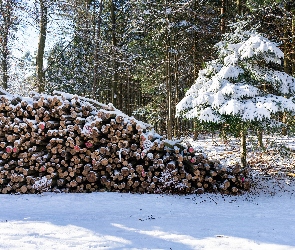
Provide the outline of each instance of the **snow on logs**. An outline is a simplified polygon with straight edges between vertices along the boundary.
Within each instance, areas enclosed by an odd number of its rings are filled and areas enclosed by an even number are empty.
[[[201,154],[197,155],[192,147],[185,146],[180,143],[166,140],[149,129],[148,125],[129,117],[116,109],[111,105],[103,105],[93,100],[58,92],[53,96],[34,94],[30,99],[3,93],[0,98],[0,193],[36,193],[45,191],[64,192],[82,192],[105,191],[133,192],[148,193],[168,193],[181,194],[211,192],[219,192],[227,194],[236,194],[244,190],[248,190],[250,186],[247,169],[243,169],[239,166],[231,167],[222,166],[218,162],[208,160]]]

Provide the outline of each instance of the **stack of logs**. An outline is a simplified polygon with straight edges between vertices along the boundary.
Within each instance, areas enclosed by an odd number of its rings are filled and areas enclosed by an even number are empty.
[[[38,95],[24,98],[3,93],[0,98],[0,193],[37,193],[45,191],[64,192],[82,192],[105,191],[133,192],[148,193],[170,193],[181,194],[211,192],[219,192],[229,194],[236,194],[249,189],[248,170],[239,166],[229,167],[222,166],[219,162],[206,159],[202,154],[197,155],[192,147],[169,141],[149,130],[146,124],[127,116],[110,105],[102,105],[92,100],[59,92],[56,96]]]

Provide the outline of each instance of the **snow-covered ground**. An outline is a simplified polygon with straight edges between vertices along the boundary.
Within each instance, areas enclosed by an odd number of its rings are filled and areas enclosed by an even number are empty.
[[[0,250],[49,249],[75,249],[79,250],[88,249],[171,249],[175,250],[194,249],[226,250],[235,249],[288,250],[295,249],[295,178],[290,176],[272,175],[268,177],[263,175],[257,175],[251,192],[238,196],[225,196],[217,194],[211,194],[180,196],[174,195],[103,193],[81,194],[67,194],[45,193],[37,195],[0,195]],[[225,145],[218,139],[212,140],[204,138],[195,143],[195,146],[222,161],[228,162],[237,160],[238,155],[234,139]],[[276,159],[280,159],[279,163],[289,165],[288,172],[293,171],[290,156],[280,158],[277,154]]]
[[[183,196],[140,194],[103,193],[81,194],[66,194],[44,193],[40,195],[0,195],[0,249],[13,249],[17,250],[26,249],[75,249],[79,250],[88,249],[166,249],[180,250],[187,249],[246,249],[276,249],[287,250],[295,249],[295,212],[294,205],[295,193],[289,192],[279,192],[274,195],[269,193],[262,193],[253,195],[247,194],[240,196],[227,196],[208,194]]]
[[[248,135],[247,138],[247,160],[253,169],[256,169],[265,173],[277,173],[281,172],[285,174],[291,173],[295,173],[295,137],[287,136],[276,136],[264,135],[263,138],[264,150],[258,147],[256,136]],[[197,152],[204,153],[210,159],[218,159],[224,166],[239,164],[240,160],[240,152],[239,139],[231,137],[225,142],[217,135],[210,136],[212,135],[199,135],[199,139],[195,141],[188,137],[185,140],[195,148]]]

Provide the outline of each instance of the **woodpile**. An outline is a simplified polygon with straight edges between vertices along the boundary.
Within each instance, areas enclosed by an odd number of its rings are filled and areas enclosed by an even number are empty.
[[[53,96],[35,94],[31,97],[25,97],[13,96],[3,91],[0,100],[0,193],[37,193],[45,191],[64,192],[82,192],[109,191],[151,193],[170,193],[181,194],[211,192],[219,192],[227,194],[236,194],[249,188],[248,170],[239,167],[226,167],[217,162],[208,160],[201,154],[197,155],[193,148],[174,141],[169,141],[150,130],[148,125],[128,116],[117,110],[111,105],[105,105],[98,103],[93,100],[58,92]]]

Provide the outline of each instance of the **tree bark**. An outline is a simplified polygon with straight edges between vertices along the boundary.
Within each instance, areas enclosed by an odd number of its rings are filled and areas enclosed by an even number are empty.
[[[95,36],[94,43],[95,41],[94,48],[94,69],[93,84],[92,88],[93,90],[92,92],[94,96],[94,100],[96,96],[97,89],[98,85],[98,73],[99,55],[100,44],[101,22],[101,17],[103,4],[103,0],[101,0],[99,4],[99,11],[95,25]]]
[[[170,52],[171,40],[169,28],[170,18],[169,20],[169,15],[170,14],[166,13],[166,21],[167,23],[166,30],[167,28],[166,37],[166,79],[167,99],[167,127],[166,125],[167,133],[167,137],[168,139],[172,139],[172,92],[171,73],[171,57]],[[167,6],[167,1],[165,1],[165,6]]]
[[[179,57],[176,53],[174,56],[175,69],[174,70],[175,89],[174,99],[173,111],[173,114],[174,118],[175,116],[175,108],[177,104],[179,101],[179,90],[180,86],[179,75],[179,65],[178,63]],[[174,136],[175,136],[179,137],[180,135],[179,130],[180,132],[180,126],[179,117],[175,118],[174,119]],[[177,39],[174,39],[176,43],[177,43]]]
[[[225,21],[226,5],[226,0],[222,0],[221,2],[220,15],[221,19],[220,24],[220,28],[221,34],[224,34],[225,32],[226,27],[225,25]]]
[[[110,8],[111,14],[112,36],[113,54],[113,75],[111,93],[111,101],[115,107],[116,106],[118,105],[118,99],[119,95],[118,90],[118,74],[117,69],[118,71],[118,66],[116,58],[116,49],[117,45],[116,32],[116,22],[115,9],[115,5],[113,0],[110,0],[110,4],[111,4]]]
[[[262,141],[263,137],[263,133],[262,129],[257,129],[257,134],[258,146],[263,149],[264,148],[263,139]]]
[[[3,73],[2,80],[2,85],[4,89],[7,89],[8,87],[8,32],[6,32],[6,28],[5,26],[5,30],[2,42],[2,75]]]
[[[292,70],[290,56],[291,54],[288,47],[289,36],[289,32],[290,28],[288,24],[288,22],[287,18],[288,18],[287,16],[284,25],[284,71],[288,74],[292,74]],[[289,3],[286,3],[285,5],[285,9],[287,13],[291,11],[291,7]]]
[[[246,154],[247,154],[246,147],[246,130],[244,126],[245,125],[242,125],[240,133],[240,153],[241,165],[244,169],[247,165]]]
[[[2,54],[2,63],[1,61],[2,69],[2,85],[4,89],[8,89],[8,68],[9,62],[8,64],[9,50],[8,46],[9,36],[9,32],[11,28],[12,24],[12,4],[10,0],[8,2],[7,0],[4,4],[2,0],[0,3],[1,3],[0,8],[1,6],[1,13],[3,20],[3,26],[1,27],[2,31],[1,47],[3,48],[1,50]]]
[[[170,58],[169,45],[167,45],[166,50],[166,83],[168,95],[167,102],[167,110],[168,114],[167,119],[167,135],[168,139],[172,139],[172,86],[170,76]],[[168,39],[168,44],[169,42],[169,37]]]
[[[243,12],[242,13],[243,9],[243,0],[237,0],[237,4],[236,2],[237,6],[237,11],[238,15],[242,16]]]
[[[45,74],[43,70],[44,60],[45,45],[47,32],[47,21],[48,23],[47,16],[47,8],[46,3],[44,0],[40,0],[40,20],[39,24],[40,26],[38,48],[36,61],[37,79],[38,92],[40,93],[44,92],[45,88]]]

